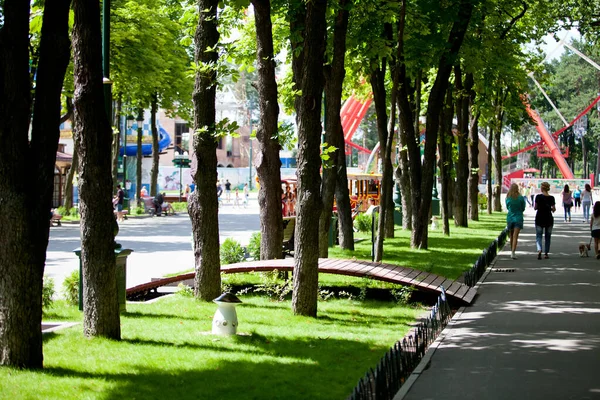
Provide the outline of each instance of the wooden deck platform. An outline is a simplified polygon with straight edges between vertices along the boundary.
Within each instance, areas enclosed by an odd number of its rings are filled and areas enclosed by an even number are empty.
[[[477,291],[462,283],[426,272],[402,267],[396,265],[358,260],[326,258],[328,259],[319,259],[319,272],[360,277],[368,277],[373,279],[408,286],[414,286],[417,290],[440,293],[443,285],[447,296],[465,304],[471,304],[475,297]],[[257,272],[278,270],[283,271],[293,271],[294,265],[294,258],[254,261],[224,265],[220,267],[223,273]],[[127,289],[127,295],[139,293],[152,290],[162,286],[194,278],[194,272],[173,277],[165,278],[143,284]]]

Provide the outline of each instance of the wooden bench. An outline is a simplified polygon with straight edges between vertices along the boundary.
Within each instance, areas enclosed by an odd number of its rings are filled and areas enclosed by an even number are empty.
[[[294,249],[294,238],[296,217],[283,217],[283,224],[284,232],[283,230],[282,252],[282,257],[290,256],[293,257]]]

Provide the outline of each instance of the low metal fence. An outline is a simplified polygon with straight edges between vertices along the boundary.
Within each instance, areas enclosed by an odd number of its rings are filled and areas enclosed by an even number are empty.
[[[423,357],[430,344],[438,337],[442,330],[446,327],[452,316],[451,310],[446,298],[444,288],[438,298],[437,303],[432,307],[430,316],[425,320],[421,322],[404,338],[396,343],[383,357],[374,369],[370,369],[359,382],[347,400],[391,400],[396,394]]]
[[[484,250],[480,256],[471,268],[463,274],[463,282],[470,287],[475,286],[487,268],[495,258],[498,252],[505,244],[509,229],[505,228],[496,239],[492,242],[488,248]]]

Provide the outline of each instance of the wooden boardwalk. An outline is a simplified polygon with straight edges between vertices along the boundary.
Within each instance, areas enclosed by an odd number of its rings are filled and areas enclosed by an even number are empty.
[[[358,260],[323,258],[319,260],[319,272],[369,278],[373,279],[408,286],[414,286],[417,290],[441,293],[441,287],[445,289],[447,296],[465,304],[471,304],[477,294],[475,289],[459,282],[426,272],[402,267],[396,265]],[[294,258],[253,261],[224,265],[220,267],[223,273],[257,272],[278,270],[283,271],[293,271],[294,265]],[[194,278],[194,272],[173,277],[165,278],[143,284],[127,289],[127,295],[146,292],[166,285]]]

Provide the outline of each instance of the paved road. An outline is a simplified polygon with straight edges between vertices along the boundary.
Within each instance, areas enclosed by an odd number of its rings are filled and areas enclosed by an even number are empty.
[[[571,223],[564,223],[562,206],[556,211],[550,259],[537,260],[532,210],[528,209],[527,223],[520,237],[516,260],[511,260],[508,243],[495,261],[495,267],[502,269],[515,268],[514,272],[490,272],[481,281],[478,288],[479,295],[474,304],[461,310],[431,349],[395,400],[468,399],[600,399],[600,262],[591,253],[589,258],[579,258],[578,243],[589,241],[589,225],[583,223],[581,213],[574,215]]]
[[[135,250],[128,258],[127,269],[127,287],[150,281],[154,277],[158,277],[171,273],[194,269],[194,258],[191,246],[191,222],[186,212],[174,216],[137,219],[131,218],[120,224],[120,230],[117,240],[124,247]],[[59,292],[65,277],[79,267],[79,260],[72,251],[80,246],[80,236],[79,225],[65,224],[60,227],[51,227],[45,274],[55,280],[55,286]],[[256,198],[251,198],[248,208],[239,208],[226,204],[220,208],[219,225],[221,243],[229,236],[243,245],[247,245],[251,234],[260,230],[259,211]]]

